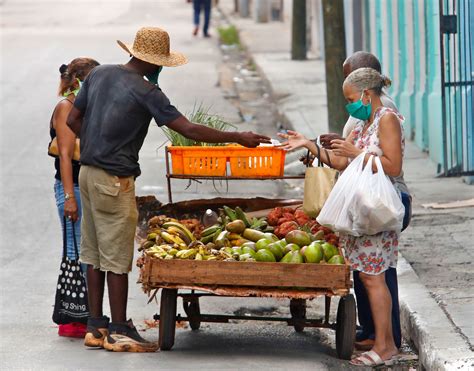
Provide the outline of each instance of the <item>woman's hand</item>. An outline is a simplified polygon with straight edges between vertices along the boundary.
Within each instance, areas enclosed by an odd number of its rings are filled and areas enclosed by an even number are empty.
[[[297,149],[304,147],[308,147],[307,146],[310,141],[305,137],[301,134],[294,131],[288,130],[287,133],[278,133],[278,136],[284,139],[287,139],[287,142],[282,143],[279,147],[283,148],[284,150],[289,151]]]
[[[354,158],[358,156],[359,154],[363,152],[363,151],[356,147],[348,141],[345,140],[335,139],[331,141],[331,147],[334,154],[338,156],[342,156],[350,158]]]
[[[66,200],[64,204],[64,215],[68,221],[69,220],[75,223],[78,219],[78,208],[77,203],[75,198],[71,198],[67,200]]]

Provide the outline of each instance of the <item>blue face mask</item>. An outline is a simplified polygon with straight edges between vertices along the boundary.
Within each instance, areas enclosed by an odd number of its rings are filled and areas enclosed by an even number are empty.
[[[345,107],[350,116],[365,121],[369,119],[371,114],[371,101],[366,105],[363,104],[362,99],[364,93],[362,93],[360,98],[358,101],[347,104]]]
[[[159,66],[159,67],[154,73],[146,75],[146,77],[150,83],[151,83],[158,86],[158,79],[159,75],[163,68],[163,66]]]

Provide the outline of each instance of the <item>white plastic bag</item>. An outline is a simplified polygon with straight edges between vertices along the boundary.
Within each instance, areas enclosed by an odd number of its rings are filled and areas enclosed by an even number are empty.
[[[348,214],[346,204],[348,200],[352,199],[353,194],[357,187],[357,183],[361,181],[362,170],[365,153],[362,153],[351,162],[339,177],[320,212],[316,220],[322,225],[331,228],[333,231],[351,233],[352,231],[352,220]]]
[[[373,173],[372,166],[373,156],[370,156],[354,192],[351,199],[346,199],[348,216],[352,221],[352,230],[351,234],[356,236],[377,234],[383,231],[401,231],[405,209],[395,188],[388,177],[385,174],[379,157],[375,156],[375,162],[377,169],[377,173]]]

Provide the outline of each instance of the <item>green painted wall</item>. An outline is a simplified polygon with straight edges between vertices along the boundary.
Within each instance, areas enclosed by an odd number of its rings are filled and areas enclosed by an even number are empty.
[[[420,148],[429,152],[429,156],[436,163],[443,165],[442,115],[440,53],[439,14],[439,5],[438,0],[411,1],[397,0],[365,0],[364,5],[364,39],[368,50],[377,55],[383,64],[382,69],[393,79],[394,72],[398,69],[397,84],[390,92],[399,106],[400,111],[406,118],[405,135],[411,137]],[[408,81],[408,73],[409,63],[414,63],[414,80]],[[413,31],[410,35],[407,30],[407,18],[413,23]],[[370,6],[375,8],[375,22],[370,21]],[[371,33],[375,33],[375,45],[371,45],[370,38]],[[397,14],[393,15],[392,4],[396,5]],[[414,13],[411,18],[407,15],[408,9]],[[412,41],[413,46],[409,49],[408,38]],[[384,49],[389,52],[387,56],[383,54]],[[399,40],[393,36],[396,31]],[[383,14],[387,14],[385,23]]]

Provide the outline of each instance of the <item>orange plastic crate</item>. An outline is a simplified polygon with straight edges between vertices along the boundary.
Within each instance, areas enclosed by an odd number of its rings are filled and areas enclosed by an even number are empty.
[[[284,150],[272,147],[266,147],[248,148],[237,145],[231,145],[227,146],[205,147],[182,146],[168,147],[172,160],[172,174],[179,175],[216,176],[253,177],[274,177],[283,176],[284,172],[285,152]],[[227,164],[228,160],[230,163],[230,174],[226,174]]]
[[[232,148],[228,148],[227,152],[229,157],[231,174],[235,177],[278,177],[284,175],[285,151],[279,148],[269,147],[248,148],[242,147]]]
[[[172,173],[176,175],[218,176],[225,176],[226,172],[227,157],[224,149],[225,147],[209,147],[187,146],[171,146],[167,148],[171,155],[172,163]]]

